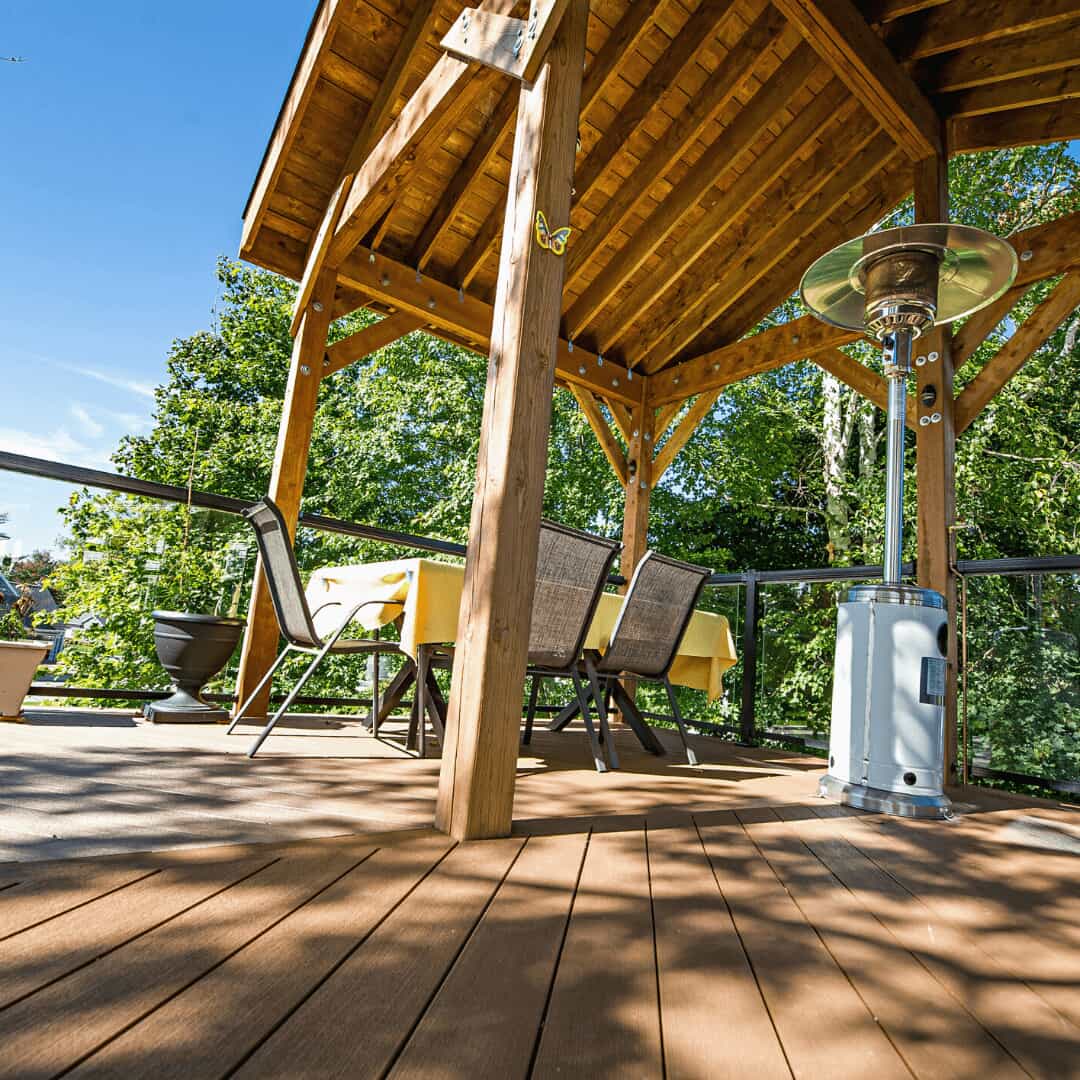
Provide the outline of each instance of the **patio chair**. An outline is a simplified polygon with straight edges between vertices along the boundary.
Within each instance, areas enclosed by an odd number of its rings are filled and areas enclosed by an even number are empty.
[[[381,600],[363,601],[346,611],[334,630],[324,640],[315,629],[312,617],[328,607],[342,606],[340,602],[331,601],[312,612],[307,603],[288,530],[281,512],[271,499],[265,498],[242,511],[243,516],[254,528],[263,568],[281,632],[287,641],[285,647],[246,701],[237,709],[227,731],[231,733],[285,658],[292,652],[314,655],[314,659],[258,736],[248,754],[253,757],[324,658],[330,654],[377,654],[401,652],[396,645],[388,641],[343,639],[342,634],[363,607],[376,604],[387,607],[388,602]]]
[[[711,571],[649,551],[638,564],[625,597],[607,649],[603,654],[586,653],[585,665],[593,685],[594,696],[599,697],[599,683],[604,682],[617,691],[619,707],[634,709],[633,701],[615,685],[623,675],[662,683],[666,690],[673,718],[678,728],[689,764],[697,765],[697,756],[689,743],[686,727],[668,674],[697,603]]]
[[[564,678],[572,681],[585,725],[594,761],[599,772],[618,767],[617,755],[607,727],[607,720],[597,704],[601,733],[607,754],[606,763],[591,717],[582,676],[582,650],[604,585],[622,545],[617,542],[544,521],[541,525],[535,589],[529,636],[528,669],[532,682],[523,738],[524,745],[530,742],[540,682],[546,678]]]

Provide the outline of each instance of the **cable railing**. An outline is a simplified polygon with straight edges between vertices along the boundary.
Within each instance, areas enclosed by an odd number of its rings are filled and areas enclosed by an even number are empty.
[[[1028,784],[1074,794],[1080,789],[1080,728],[1080,659],[1076,646],[1080,629],[1080,555],[960,560],[955,566],[961,582],[960,638],[960,753],[962,777]],[[737,642],[738,665],[732,673],[721,714],[703,712],[695,726],[704,732],[732,737],[748,745],[773,736],[820,748],[826,736],[832,660],[830,649],[835,595],[821,595],[820,589],[881,579],[880,564],[846,567],[758,570],[712,574],[704,605],[728,616]],[[0,451],[0,470],[131,496],[237,515],[250,504],[246,500]],[[464,557],[465,546],[451,541],[368,525],[317,514],[302,514],[300,527],[322,533],[443,556]],[[154,701],[169,693],[161,688],[79,686],[66,683],[36,683],[30,693],[42,697],[128,702]],[[1003,581],[1069,579],[1071,586],[1059,588],[1023,626],[993,627],[994,620],[1018,621],[1019,616],[1001,614],[1018,606]],[[819,649],[818,682],[809,688],[806,702],[786,688],[784,666],[807,665],[802,649]],[[371,697],[324,693],[299,698],[296,704],[311,708],[370,707]],[[782,720],[802,708],[806,715],[802,730]],[[226,705],[236,699],[228,691],[205,695]],[[986,595],[974,593],[978,581],[996,582]],[[1004,732],[1015,742],[1027,738],[1032,747],[1009,745]],[[904,577],[913,578],[916,569],[910,562],[903,567]],[[540,705],[541,712],[556,711],[555,705]],[[1001,703],[1024,716],[1018,721]],[[1032,712],[1035,698],[1044,714]],[[611,585],[626,581],[613,575]]]

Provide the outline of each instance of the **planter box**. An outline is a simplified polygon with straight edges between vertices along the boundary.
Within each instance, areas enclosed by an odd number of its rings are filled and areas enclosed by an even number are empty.
[[[38,641],[12,642],[0,641],[0,720],[17,721],[22,718],[22,704],[38,666],[44,661],[50,649],[50,643]]]

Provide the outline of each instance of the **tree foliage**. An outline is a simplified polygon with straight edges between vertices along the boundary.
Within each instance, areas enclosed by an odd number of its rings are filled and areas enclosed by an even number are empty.
[[[650,541],[656,548],[724,571],[879,562],[884,492],[883,417],[875,408],[811,364],[799,362],[729,387],[653,493]],[[384,527],[462,541],[467,534],[486,371],[484,358],[418,332],[322,381],[302,509]],[[125,436],[113,457],[118,470],[147,479],[253,499],[267,490],[290,355],[291,283],[247,265],[220,261],[221,298],[211,328],[173,343],[149,434]],[[91,685],[160,685],[164,678],[153,657],[151,607],[244,610],[254,554],[243,524],[225,516],[84,491],[64,510],[73,557],[52,576],[65,593],[69,615],[96,610],[106,622],[63,656],[72,677]],[[960,440],[957,457],[961,558],[1076,552],[1080,522],[1080,352],[1075,318],[1053,335]],[[759,711],[763,722],[828,726],[835,590],[820,587],[767,589]],[[1076,162],[1064,145],[963,156],[951,162],[952,218],[1005,235],[1079,209]],[[559,390],[554,397],[544,509],[548,517],[611,535],[620,534],[622,491],[571,396]],[[303,568],[403,555],[369,542],[301,530],[297,544]],[[1034,286],[961,373],[963,386],[1053,286],[1050,282]],[[1008,617],[1005,597],[987,592],[972,612],[982,627]],[[1075,577],[1058,588],[1048,618],[1066,622],[1076,605]],[[715,590],[705,602],[737,620],[741,602],[732,590]],[[907,520],[915,521],[914,439],[908,434]],[[323,684],[347,691],[356,682],[347,665],[329,668]],[[1033,691],[1023,677],[1011,688],[993,687],[1000,707]],[[333,324],[333,339],[354,331],[373,316],[360,312]],[[803,313],[794,297],[764,320],[767,326]],[[881,370],[878,351],[865,345],[850,348],[852,356]],[[899,207],[884,225],[912,220],[911,202]],[[914,528],[908,529],[905,557],[915,555]],[[1038,698],[1050,709],[1069,695]],[[734,700],[709,715],[731,716]],[[1043,649],[1040,664],[1059,655]]]

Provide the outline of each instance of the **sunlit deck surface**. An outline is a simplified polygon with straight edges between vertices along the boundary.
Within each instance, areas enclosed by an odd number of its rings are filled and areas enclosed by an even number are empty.
[[[133,727],[119,714],[106,727],[70,712],[38,712],[27,725],[3,727],[2,841],[9,861],[0,868],[0,1077],[99,1076],[733,1077],[1067,1077],[1080,1075],[1080,814],[1060,805],[963,791],[964,811],[953,823],[916,823],[844,811],[813,798],[821,760],[697,739],[706,765],[690,770],[676,754],[653,760],[621,733],[622,771],[596,776],[580,733],[536,733],[532,752],[519,760],[514,838],[457,845],[430,830],[438,762],[412,760],[357,729],[304,722],[286,728],[254,763],[240,755],[249,738],[227,738],[221,729]]]

